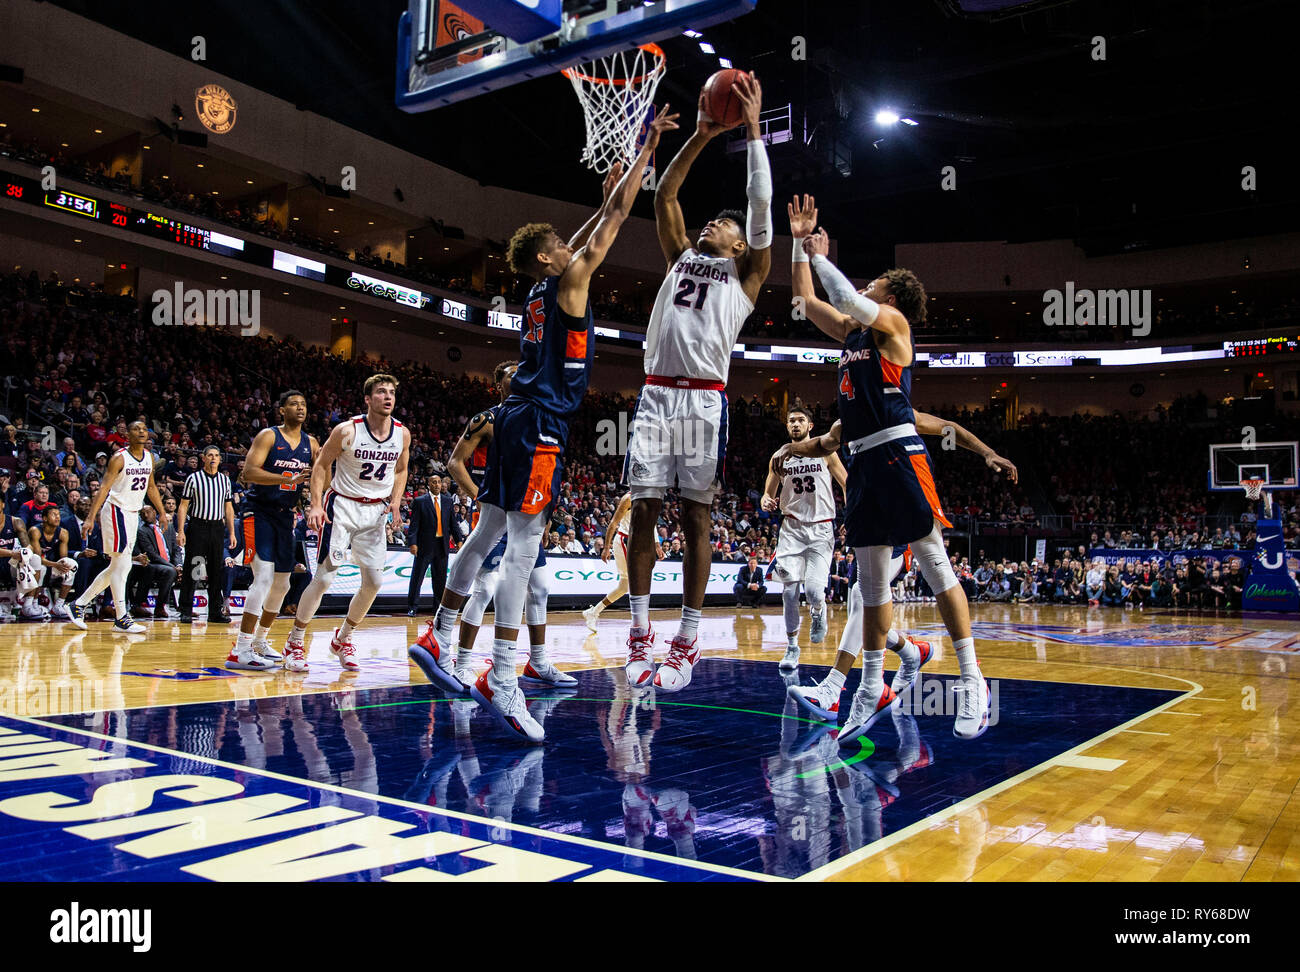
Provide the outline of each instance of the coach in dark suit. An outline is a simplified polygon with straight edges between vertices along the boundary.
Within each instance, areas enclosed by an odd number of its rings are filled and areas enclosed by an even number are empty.
[[[133,559],[135,563],[128,575],[127,584],[127,599],[135,616],[147,616],[147,609],[144,603],[149,590],[156,586],[158,590],[153,617],[164,621],[168,617],[166,608],[170,600],[170,595],[177,578],[177,570],[170,562],[170,554],[161,530],[156,525],[156,512],[150,507],[141,510],[141,522],[138,529]]]
[[[415,617],[420,589],[426,571],[432,569],[433,602],[435,606],[441,602],[446,580],[450,537],[459,531],[455,525],[454,506],[451,496],[443,491],[443,481],[438,475],[430,475],[428,482],[428,491],[416,499],[412,505],[410,526],[407,534],[409,547],[414,559],[408,591],[408,616]]]
[[[758,567],[756,558],[750,557],[746,565],[740,569],[738,580],[734,587],[734,591],[738,607],[746,605],[755,607],[761,604],[767,592],[763,570]]]

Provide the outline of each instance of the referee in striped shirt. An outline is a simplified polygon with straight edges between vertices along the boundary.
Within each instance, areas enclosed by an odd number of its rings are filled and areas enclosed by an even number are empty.
[[[237,546],[231,481],[226,474],[219,472],[221,453],[217,446],[211,444],[203,452],[203,469],[189,475],[184,484],[177,517],[177,542],[184,548],[185,556],[179,595],[181,621],[192,621],[196,560],[201,556],[205,561],[207,577],[209,622],[229,623],[230,619],[224,610],[224,579],[226,551]]]

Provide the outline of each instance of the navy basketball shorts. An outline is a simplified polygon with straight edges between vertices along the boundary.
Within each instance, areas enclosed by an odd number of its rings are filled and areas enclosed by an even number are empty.
[[[929,535],[937,519],[944,527],[951,527],[941,508],[924,443],[918,435],[893,440],[848,457],[846,503],[847,543],[852,547],[877,546],[904,546]]]
[[[293,510],[262,506],[246,502],[241,512],[244,535],[244,565],[250,565],[254,554],[264,562],[273,564],[275,573],[291,573],[295,565],[295,550],[293,534],[294,516]]]
[[[540,513],[549,508],[557,495],[563,466],[563,453],[569,433],[568,420],[530,401],[506,401],[498,412],[478,498],[480,502],[494,505],[508,512]]]

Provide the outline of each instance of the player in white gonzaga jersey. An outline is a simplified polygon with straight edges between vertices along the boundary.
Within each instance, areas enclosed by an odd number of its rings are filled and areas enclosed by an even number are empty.
[[[651,684],[654,636],[649,620],[649,601],[654,560],[655,528],[666,490],[675,486],[681,495],[684,536],[682,616],[666,660],[653,675],[653,685],[662,691],[675,692],[687,686],[701,649],[696,644],[699,619],[711,566],[710,511],[722,478],[727,438],[728,401],[725,392],[732,348],[771,267],[771,175],[759,127],[761,90],[755,78],[742,74],[734,84],[747,130],[748,215],[726,209],[708,223],[692,246],[677,195],[691,165],[707,143],[727,128],[707,116],[701,92],[696,130],[661,177],[655,196],[656,225],[668,272],[658,294],[647,333],[644,386],[638,399],[623,477],[632,497],[632,520],[627,553],[632,620],[626,669],[632,687]]]
[[[771,458],[762,504],[764,510],[773,511],[779,507],[783,516],[772,569],[783,585],[783,600],[788,646],[779,667],[787,672],[798,666],[800,650],[798,639],[800,627],[799,590],[801,583],[809,605],[811,619],[810,642],[819,645],[826,635],[825,595],[834,543],[835,500],[832,490],[832,478],[844,492],[847,485],[847,473],[837,454],[821,457],[793,456],[780,450]],[[803,407],[796,405],[788,410],[787,428],[792,444],[806,440],[812,428],[811,416]]]
[[[98,515],[105,555],[109,558],[109,565],[68,608],[72,623],[85,630],[84,608],[106,588],[111,588],[117,618],[113,630],[124,633],[145,633],[145,627],[131,620],[126,598],[126,583],[132,564],[131,553],[135,543],[140,511],[146,498],[158,511],[158,528],[166,530],[168,518],[154,478],[154,457],[148,450],[150,432],[144,421],[138,420],[128,425],[128,446],[111,457],[82,528],[83,538],[89,537]]]
[[[411,437],[408,429],[392,417],[398,380],[390,374],[376,374],[364,382],[365,413],[337,424],[324,444],[311,474],[308,529],[320,534],[318,566],[312,580],[301,595],[285,651],[284,671],[306,673],[305,630],[343,563],[349,559],[360,569],[360,587],[351,599],[343,624],[335,631],[329,647],[345,671],[359,671],[350,635],[365,617],[381,585],[387,553],[386,522],[391,512],[395,531],[401,527],[400,506],[404,494]]]

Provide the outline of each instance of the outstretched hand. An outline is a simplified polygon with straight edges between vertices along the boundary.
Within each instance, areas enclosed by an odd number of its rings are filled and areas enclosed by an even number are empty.
[[[804,239],[813,233],[817,225],[818,212],[816,206],[814,197],[808,194],[804,194],[801,201],[798,195],[794,196],[792,202],[787,205],[792,238]]]
[[[697,133],[707,138],[712,138],[735,125],[728,126],[716,121],[709,116],[706,109],[704,91],[701,90],[697,104]]]
[[[615,161],[612,165],[603,182],[602,188],[603,198],[603,202],[608,202],[611,195],[621,178],[623,171],[623,163],[620,161]]]
[[[741,121],[747,126],[749,137],[754,138],[759,136],[759,122],[762,100],[762,89],[756,76],[751,73],[742,73],[737,76],[732,89],[735,93],[742,110],[742,116]]]

